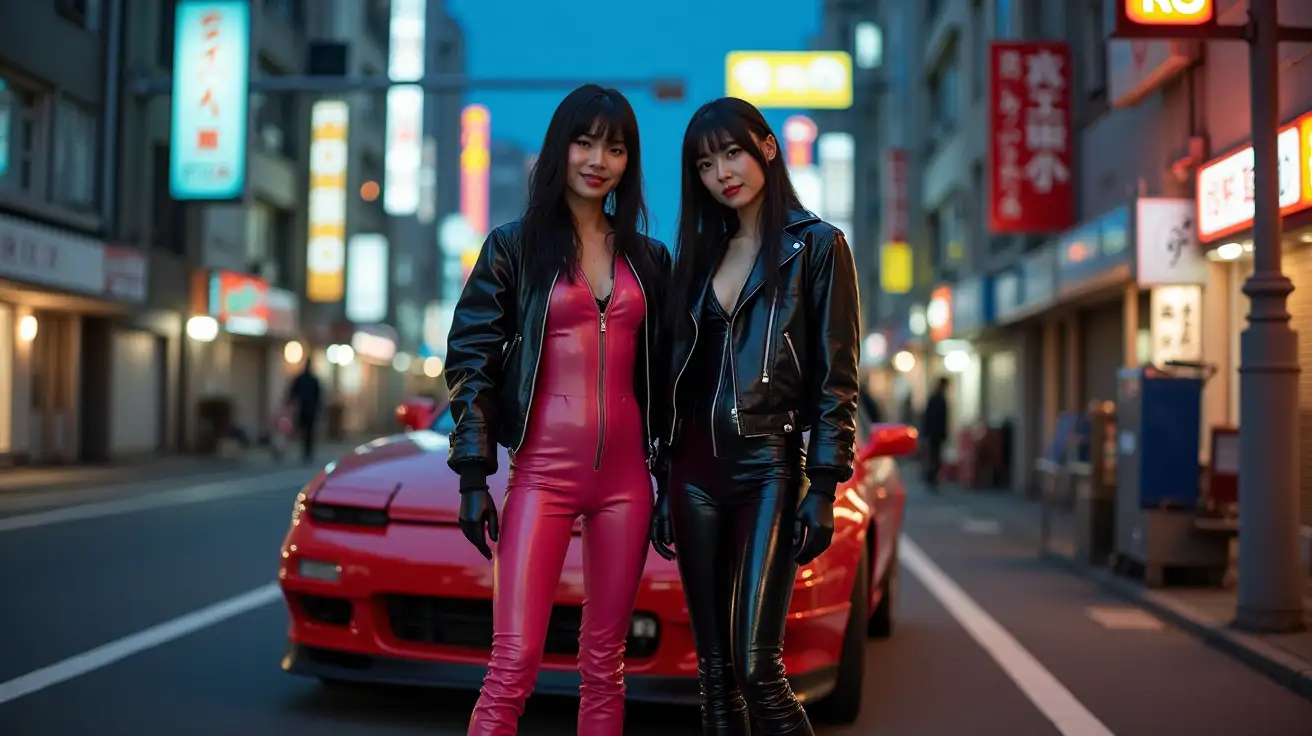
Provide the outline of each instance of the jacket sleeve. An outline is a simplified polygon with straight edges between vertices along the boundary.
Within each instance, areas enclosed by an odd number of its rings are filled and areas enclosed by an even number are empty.
[[[653,459],[652,472],[657,479],[662,479],[667,475],[670,449],[667,445],[672,428],[673,399],[668,355],[672,337],[671,326],[667,324],[667,310],[673,267],[671,254],[664,244],[652,239],[651,244],[655,252],[654,259],[658,272],[659,282],[652,287],[651,307],[655,312],[651,323],[655,328],[648,358],[651,374],[652,395],[650,411],[656,455]]]
[[[835,228],[830,236],[821,238],[812,256],[807,298],[808,302],[811,379],[809,406],[812,412],[806,474],[813,478],[822,475],[836,476],[839,483],[851,478],[854,454],[859,386],[858,371],[860,343],[860,304],[854,259],[843,233]]]
[[[448,338],[445,374],[455,428],[451,433],[448,465],[458,472],[472,463],[482,465],[490,476],[498,470],[497,444],[500,430],[500,388],[503,353],[516,325],[518,263],[509,236],[499,227],[487,237],[456,305]]]

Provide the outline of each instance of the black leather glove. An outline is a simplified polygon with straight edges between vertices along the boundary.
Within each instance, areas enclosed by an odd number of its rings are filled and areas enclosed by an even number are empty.
[[[666,482],[658,479],[657,483],[658,489],[650,527],[650,542],[657,553],[666,560],[671,561],[675,559],[676,555],[670,547],[673,543],[673,529],[671,520]]]
[[[806,565],[821,555],[831,544],[834,532],[833,506],[837,484],[837,479],[826,474],[811,478],[810,488],[798,507],[794,524],[794,559],[800,565]]]
[[[486,559],[492,560],[492,553],[487,541],[497,542],[499,535],[499,522],[494,500],[486,481],[487,473],[482,467],[475,466],[462,469],[460,480],[461,503],[459,508],[458,523],[464,535]]]

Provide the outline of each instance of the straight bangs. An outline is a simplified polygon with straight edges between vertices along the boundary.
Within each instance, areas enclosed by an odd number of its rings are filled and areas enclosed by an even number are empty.
[[[719,153],[736,144],[759,158],[759,147],[754,145],[750,129],[745,120],[738,116],[723,113],[717,110],[712,110],[699,117],[691,123],[685,136],[685,159],[689,165],[693,165],[701,158]]]
[[[580,107],[570,125],[570,140],[584,136],[614,144],[624,144],[631,145],[637,140],[637,122],[630,109],[617,104],[608,94],[597,94]]]

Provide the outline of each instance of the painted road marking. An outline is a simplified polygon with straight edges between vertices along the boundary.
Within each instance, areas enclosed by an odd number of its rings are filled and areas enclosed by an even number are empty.
[[[1113,732],[1085,707],[1026,649],[929,558],[927,554],[904,533],[900,539],[899,560],[984,650],[988,653],[1040,712],[1052,722],[1063,736],[1114,736]]]
[[[272,603],[282,597],[277,583],[270,583],[229,599],[187,614],[10,680],[0,684],[0,705],[89,673],[146,650],[159,646]]]
[[[62,507],[43,511],[0,518],[0,533],[75,521],[93,519],[148,510],[191,504],[267,491],[302,484],[308,480],[306,468],[282,471],[253,478],[233,479],[189,487],[174,491],[151,493],[113,500]]]
[[[1132,607],[1116,607],[1092,606],[1086,608],[1086,615],[1107,629],[1120,630],[1158,631],[1165,629],[1165,623],[1156,617],[1145,611]]]
[[[1001,526],[999,522],[993,519],[970,518],[962,521],[960,524],[961,531],[967,534],[978,535],[997,535],[1001,533]]]

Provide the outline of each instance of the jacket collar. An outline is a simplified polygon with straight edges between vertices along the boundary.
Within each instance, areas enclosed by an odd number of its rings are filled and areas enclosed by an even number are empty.
[[[798,254],[805,245],[805,241],[797,235],[806,226],[821,221],[819,217],[808,210],[800,208],[790,208],[784,228],[779,234],[779,266],[785,264]],[[764,249],[758,252],[756,261],[743,287],[739,300],[740,305],[765,283]],[[689,306],[694,319],[699,321],[713,278],[714,270],[704,275],[697,299]],[[738,305],[721,305],[731,312],[736,309]]]

